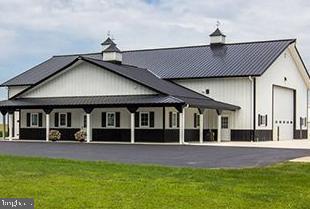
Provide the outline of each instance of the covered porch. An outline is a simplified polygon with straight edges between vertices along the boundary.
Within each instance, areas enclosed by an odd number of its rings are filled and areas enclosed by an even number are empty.
[[[139,142],[178,143],[183,144],[187,142],[195,142],[203,143],[206,141],[221,141],[222,113],[227,111],[233,112],[241,108],[240,107],[209,99],[207,100],[187,98],[176,98],[172,96],[162,95],[130,95],[126,96],[105,96],[83,97],[24,98],[22,98],[0,102],[0,109],[4,118],[8,114],[9,132],[7,140],[42,140],[49,141],[49,134],[50,130],[59,130],[62,136],[60,140],[74,140],[74,134],[82,128],[87,132],[87,142],[97,141],[108,142],[118,142],[135,143]]]

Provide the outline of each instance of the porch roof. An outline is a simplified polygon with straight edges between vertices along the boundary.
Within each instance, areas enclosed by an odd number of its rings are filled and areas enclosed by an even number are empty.
[[[0,102],[0,111],[7,111],[17,109],[47,108],[73,108],[96,107],[121,107],[134,106],[138,107],[165,106],[171,106],[180,107],[184,105],[189,105],[194,107],[214,109],[223,110],[229,110],[233,111],[241,108],[240,107],[208,99],[200,99],[183,97],[179,97],[163,95],[155,95],[131,95],[109,96],[96,96],[74,97],[55,97],[33,98],[19,98],[1,101]]]

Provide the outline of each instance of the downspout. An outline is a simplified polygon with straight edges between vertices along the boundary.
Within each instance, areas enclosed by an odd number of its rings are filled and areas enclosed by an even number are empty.
[[[256,129],[256,78],[251,76],[249,76],[249,79],[252,84],[252,99],[251,97],[252,105],[253,114],[252,118],[253,120],[253,124],[252,139],[250,140],[255,141]]]

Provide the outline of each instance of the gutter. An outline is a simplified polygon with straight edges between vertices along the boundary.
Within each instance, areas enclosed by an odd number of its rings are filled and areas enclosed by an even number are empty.
[[[250,140],[255,141],[256,129],[256,77],[249,76],[249,79],[252,84],[252,96],[251,100],[253,107],[253,118],[252,116],[253,122],[253,128],[252,139]]]

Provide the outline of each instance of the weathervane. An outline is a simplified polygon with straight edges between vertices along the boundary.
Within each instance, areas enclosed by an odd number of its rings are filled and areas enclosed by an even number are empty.
[[[221,24],[219,20],[217,20],[216,25],[216,26],[218,29]]]
[[[112,35],[110,30],[108,30],[107,35],[108,38],[112,38],[110,39],[114,41],[115,40],[113,36],[114,35]]]

